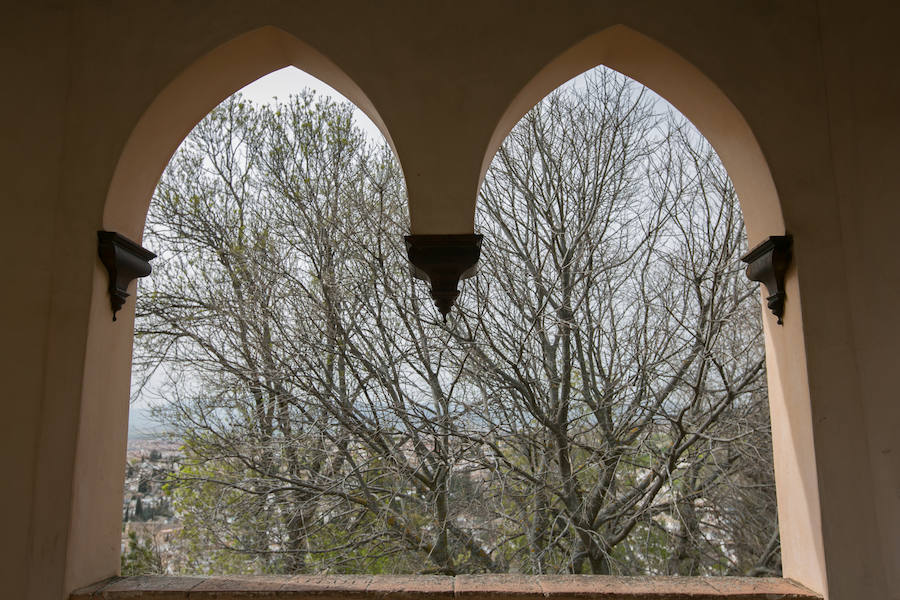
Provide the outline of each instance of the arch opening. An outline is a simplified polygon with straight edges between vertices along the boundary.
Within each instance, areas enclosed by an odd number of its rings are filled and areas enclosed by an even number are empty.
[[[535,75],[512,100],[493,131],[482,161],[481,181],[502,142],[518,121],[543,98],[569,80],[599,65],[608,67],[636,81],[657,93],[684,115],[711,144],[725,166],[738,194],[751,246],[768,235],[781,235],[785,228],[776,189],[764,157],[749,126],[739,111],[722,91],[697,68],[668,48],[624,25],[616,25],[586,38],[555,58]]]
[[[155,190],[146,222],[144,243],[158,253],[153,273],[143,281],[136,307],[133,379],[138,395],[132,405],[124,500],[122,569],[125,574],[203,572],[297,573],[322,567],[324,551],[305,552],[304,547],[328,543],[330,514],[317,505],[333,502],[336,495],[300,493],[301,473],[309,473],[321,484],[329,467],[315,468],[315,461],[351,462],[335,439],[353,439],[353,431],[335,432],[336,409],[351,397],[316,379],[340,379],[338,364],[351,380],[369,378],[350,357],[360,353],[359,328],[374,335],[387,325],[367,309],[406,273],[401,244],[408,223],[402,175],[392,152],[373,125],[361,128],[351,103],[335,92],[308,88],[283,100],[265,102],[274,77],[257,81],[220,104],[193,129],[174,155]],[[142,435],[136,419],[142,412],[149,430]],[[371,361],[388,359],[370,351]],[[279,97],[291,90],[280,85]],[[337,339],[348,354],[338,352]]]
[[[394,144],[375,106],[354,81],[336,64],[312,47],[277,27],[267,26],[247,32],[218,47],[191,64],[162,90],[140,117],[125,143],[111,177],[102,216],[102,227],[140,242],[152,194],[171,156],[191,129],[217,104],[241,88],[267,74],[286,67],[296,67],[337,90],[370,118],[392,148]],[[66,542],[65,589],[72,590],[118,573],[121,530],[121,463],[126,451],[134,313],[134,301],[127,302],[114,325],[109,317],[107,275],[98,261],[94,268],[78,423],[77,445],[74,456],[73,497],[70,512],[70,529]],[[132,301],[136,284],[131,284]]]
[[[377,109],[365,93],[339,66],[310,46],[279,28],[266,26],[241,35],[206,54],[177,76],[159,95],[142,115],[126,143],[110,183],[103,216],[103,226],[139,241],[143,228],[143,218],[160,175],[178,146],[192,128],[219,103],[240,89],[263,76],[289,66],[296,67],[332,87],[349,100],[370,119],[393,148],[393,140]]]
[[[491,340],[473,361],[486,363],[528,392],[509,391],[508,404],[526,406],[552,449],[543,478],[554,513],[572,520],[572,530],[591,531],[587,542],[555,533],[555,546],[589,544],[590,573],[638,575],[781,575],[762,324],[756,285],[745,278],[740,258],[746,251],[744,225],[734,188],[715,152],[685,118],[647,88],[607,67],[596,67],[563,84],[530,110],[507,136],[485,176],[476,213],[476,229],[487,239],[478,277],[464,299]],[[635,502],[629,510],[616,509],[616,500],[632,479],[646,483],[655,477],[667,478],[661,485],[634,486]],[[554,489],[554,472],[570,464],[571,490]],[[550,566],[566,559],[530,540]],[[561,423],[540,416],[558,411],[570,416]],[[580,511],[571,515],[555,498],[565,498]],[[593,465],[604,473],[598,483]]]
[[[707,135],[729,167],[729,172],[734,180],[741,200],[745,205],[745,214],[752,239],[756,236],[764,236],[774,230],[779,233],[783,230],[783,222],[778,208],[777,197],[763,158],[756,145],[748,128],[730,102],[726,105],[713,104],[717,109],[711,111],[712,115],[708,121],[702,117],[704,102],[698,101],[695,105],[695,110],[686,108],[696,96],[695,91],[682,90],[686,96],[681,100],[675,101],[678,86],[673,83],[673,87],[669,88],[662,84],[666,81],[671,81],[671,73],[685,66],[680,59],[674,57],[678,67],[667,73],[667,65],[671,66],[672,56],[665,56],[658,66],[651,65],[660,58],[654,52],[649,50],[645,43],[646,38],[636,40],[635,36],[641,37],[626,28],[613,28],[599,35],[603,40],[579,45],[577,55],[583,52],[598,53],[607,57],[599,62],[609,65],[624,73],[631,74],[644,68],[650,69],[642,76],[634,75],[640,81],[653,81],[662,82],[656,88],[687,114],[693,118],[703,132]],[[104,227],[121,231],[138,239],[146,207],[146,202],[142,205],[133,198],[143,198],[149,201],[149,193],[155,184],[155,179],[140,167],[137,160],[141,153],[148,152],[155,160],[160,157],[160,165],[164,164],[173,151],[176,144],[171,143],[171,139],[180,140],[190,126],[186,124],[199,121],[199,115],[177,119],[181,128],[181,133],[172,137],[166,144],[160,143],[154,128],[165,123],[165,114],[156,110],[154,119],[142,120],[128,144],[125,150],[110,187],[110,192],[104,215]],[[521,110],[522,115],[530,105],[525,96],[532,95],[538,98],[542,96],[537,90],[549,81],[557,79],[564,81],[569,77],[560,78],[560,72],[548,73],[546,68],[541,74],[546,74],[549,79],[541,83],[533,80],[506,112],[495,130],[491,140],[489,151],[485,153],[482,176],[495,151],[494,146],[498,147],[502,139],[518,118],[515,113]],[[281,61],[283,57],[283,50],[278,43],[272,43],[272,38],[279,38],[283,32],[275,33],[269,32],[255,40],[267,48],[263,51],[270,56],[281,57],[270,64],[289,64]],[[103,328],[92,326],[91,330],[94,344],[103,343],[116,336]],[[694,74],[700,77],[700,88],[711,93],[721,99],[725,96],[698,73]],[[801,333],[799,309],[795,314],[796,320],[788,323],[796,323],[798,328],[790,333],[795,343]],[[805,582],[814,581],[813,587],[823,589],[815,575],[807,576],[802,572],[800,580]],[[621,48],[636,48],[645,50],[644,55],[639,52],[630,54]],[[785,346],[783,341],[775,331],[776,345]],[[90,355],[86,369],[101,368],[95,363],[92,368]],[[94,312],[92,318],[102,319],[105,315]],[[798,302],[796,284],[793,288],[793,296]],[[357,100],[357,104],[365,110],[365,102]],[[199,110],[197,104],[191,103],[191,107],[195,112]],[[172,101],[168,106],[174,111],[176,102]],[[80,521],[76,519],[76,523],[90,524],[90,520]],[[770,368],[768,373],[778,373],[777,369]],[[752,143],[750,151],[746,144],[749,139]],[[573,74],[585,70],[573,68]],[[243,82],[251,80],[255,76],[249,75]],[[126,342],[130,350],[130,339],[118,341]],[[84,462],[83,455],[79,454],[78,460]],[[348,98],[355,99],[352,93],[347,93]],[[729,129],[736,123],[740,126],[735,129]],[[95,290],[95,295],[102,295],[102,291]],[[754,178],[762,173],[764,176],[758,180]],[[803,388],[805,383],[801,381],[797,386]],[[806,532],[800,531],[800,537],[806,536]],[[598,62],[595,55],[593,61],[592,66]],[[122,389],[121,381],[115,387]],[[722,108],[722,113],[717,115],[718,108]],[[315,73],[308,65],[305,69]],[[377,124],[381,122],[376,118],[372,118]],[[303,61],[298,61],[294,64],[302,65]],[[78,536],[73,534],[72,539],[77,540]],[[732,119],[737,113],[738,121]],[[156,175],[163,169],[159,166]],[[730,147],[729,138],[734,143]],[[556,86],[550,85],[547,91]],[[572,58],[571,52],[565,54]],[[235,90],[239,85],[230,87]],[[575,55],[574,62],[579,63]],[[227,89],[221,96],[227,95]],[[280,47],[276,51],[272,47]],[[815,529],[814,522],[811,529]],[[329,80],[328,76],[322,79]]]
[[[777,191],[765,158],[750,127],[739,110],[721,90],[697,68],[665,46],[624,25],[616,25],[585,38],[549,62],[515,95],[495,127],[483,156],[479,188],[484,185],[484,177],[503,141],[519,120],[546,95],[577,75],[600,65],[611,68],[656,92],[690,120],[713,147],[726,168],[739,200],[750,247],[771,235],[782,235],[786,230]],[[790,317],[784,327],[774,326],[763,313],[767,373],[784,574],[826,594],[827,585],[813,435],[809,384],[807,378],[801,301],[796,270],[792,266],[787,275]]]

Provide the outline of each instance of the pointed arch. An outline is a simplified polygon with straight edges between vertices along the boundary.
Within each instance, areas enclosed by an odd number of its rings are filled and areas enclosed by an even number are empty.
[[[766,161],[751,129],[739,111],[719,87],[692,64],[665,46],[624,25],[615,25],[584,39],[559,55],[541,69],[518,93],[511,101],[495,127],[482,161],[479,187],[495,154],[505,138],[519,120],[544,97],[570,79],[599,65],[607,66],[639,82],[662,96],[690,120],[712,145],[722,160],[734,184],[740,200],[751,245],[765,236],[784,233],[784,222],[776,189]]]
[[[180,143],[195,125],[219,103],[246,85],[267,74],[288,66],[294,66],[325,82],[350,100],[372,120],[393,149],[394,143],[377,109],[362,89],[336,64],[312,47],[280,28],[265,26],[238,36],[214,49],[189,66],[161,91],[142,115],[127,141],[114,171],[108,191],[103,216],[103,228],[121,233],[135,240],[140,240],[149,203],[160,176]]]
[[[393,147],[392,140],[379,113],[362,89],[336,64],[309,45],[277,27],[265,26],[242,34],[206,53],[181,72],[154,98],[130,132],[111,177],[103,209],[102,227],[140,242],[150,202],[159,179],[178,146],[198,122],[227,97],[262,76],[290,65],[297,67],[335,88],[369,116]],[[65,589],[71,590],[117,573],[120,549],[121,480],[109,474],[121,471],[127,435],[134,314],[134,302],[127,303],[115,324],[110,318],[107,274],[98,259],[94,266],[91,304],[89,313],[73,470],[73,487],[66,552]]]
[[[785,233],[785,223],[775,183],[762,150],[751,128],[739,110],[716,84],[695,66],[666,46],[624,25],[615,25],[585,38],[557,56],[538,71],[511,100],[494,128],[482,159],[479,188],[495,154],[516,123],[534,106],[555,89],[576,76],[600,65],[616,70],[651,89],[678,109],[712,145],[722,161],[733,183],[739,199],[750,246],[755,245],[767,237]],[[796,269],[791,267],[787,279],[791,317],[783,327],[773,325],[767,312],[763,313],[767,372],[784,577],[793,578],[816,590],[827,590],[827,582],[810,395],[799,281]]]

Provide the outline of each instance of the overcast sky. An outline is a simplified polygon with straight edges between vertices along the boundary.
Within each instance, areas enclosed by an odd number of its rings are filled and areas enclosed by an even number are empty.
[[[284,101],[289,95],[298,93],[305,88],[312,88],[317,94],[330,97],[337,101],[348,101],[345,97],[326,84],[310,75],[294,67],[287,67],[271,73],[259,79],[240,90],[242,95],[256,103],[271,103],[275,97]],[[380,142],[384,137],[375,125],[360,109],[356,108],[354,112],[355,124],[363,130],[374,140]]]

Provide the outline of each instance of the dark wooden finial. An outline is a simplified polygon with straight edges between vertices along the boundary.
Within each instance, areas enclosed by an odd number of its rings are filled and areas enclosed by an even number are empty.
[[[483,236],[474,234],[445,234],[441,235],[410,235],[405,237],[408,256],[414,276],[431,284],[431,294],[436,306],[445,320],[459,293],[458,288],[459,280],[474,276],[479,258]]]
[[[109,289],[113,320],[116,321],[116,312],[121,309],[129,295],[127,289],[130,282],[134,279],[149,275],[152,269],[149,263],[156,255],[127,238],[115,232],[102,231],[98,232],[98,250],[100,258],[109,273]]]
[[[785,275],[792,256],[792,238],[789,234],[781,236],[771,236],[744,255],[741,260],[747,264],[746,275],[750,280],[764,283],[769,293],[767,300],[768,307],[777,318],[778,325],[782,325],[786,299],[785,284]]]

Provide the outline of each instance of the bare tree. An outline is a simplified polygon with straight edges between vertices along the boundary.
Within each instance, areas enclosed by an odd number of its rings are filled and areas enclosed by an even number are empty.
[[[160,184],[148,222],[147,241],[160,251],[162,264],[142,296],[138,319],[139,354],[148,374],[161,364],[178,365],[161,415],[187,444],[187,463],[173,483],[181,495],[188,533],[225,552],[255,556],[254,569],[300,572],[311,569],[415,569],[452,573],[458,571],[460,550],[481,570],[498,569],[472,536],[449,517],[450,475],[461,451],[449,443],[454,412],[446,344],[448,334],[419,314],[421,292],[410,279],[397,232],[406,229],[402,183],[388,149],[371,150],[351,124],[349,107],[318,103],[309,94],[272,109],[251,107],[235,97],[199,124]]]
[[[139,296],[136,363],[145,377],[166,373],[158,415],[185,446],[185,461],[169,485],[183,524],[183,543],[189,556],[181,569],[283,572],[590,572],[766,573],[778,570],[761,339],[754,291],[737,273],[744,232],[733,190],[714,154],[687,125],[661,110],[637,85],[602,69],[543,101],[516,127],[496,158],[483,188],[479,225],[487,235],[480,276],[464,292],[459,312],[447,325],[437,321],[425,289],[409,275],[401,239],[407,225],[402,177],[389,149],[372,147],[352,125],[350,108],[304,93],[281,105],[256,107],[235,96],[213,111],[190,135],[160,182],[149,216],[145,242],[160,253],[159,264]]]
[[[482,190],[480,225],[488,240],[479,278],[457,332],[470,351],[469,379],[483,391],[485,408],[478,415],[491,431],[482,448],[485,467],[499,463],[508,482],[497,486],[499,514],[511,536],[521,536],[518,561],[534,572],[665,572],[700,574],[737,560],[726,547],[723,516],[710,511],[709,495],[721,485],[735,486],[741,471],[751,466],[744,447],[768,427],[765,418],[744,419],[765,407],[764,358],[755,289],[739,275],[739,257],[744,246],[743,226],[733,188],[715,154],[684,121],[662,112],[641,87],[610,71],[598,70],[567,90],[553,93],[523,119],[500,149]],[[672,539],[667,565],[653,565],[645,549],[637,550],[640,528],[659,528]]]

